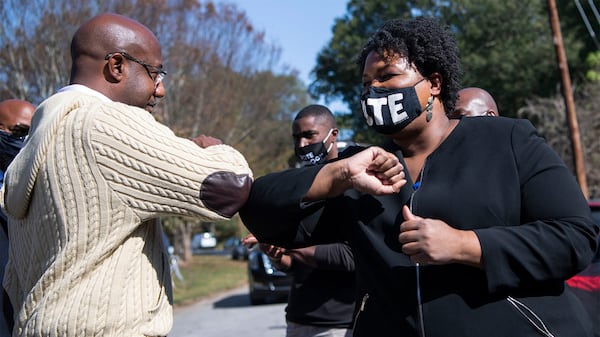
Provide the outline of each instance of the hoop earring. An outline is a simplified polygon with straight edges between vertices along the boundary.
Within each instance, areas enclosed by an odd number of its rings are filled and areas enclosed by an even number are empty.
[[[428,99],[427,104],[425,108],[426,114],[426,121],[429,122],[431,121],[432,117],[432,112],[433,106],[434,96],[430,96]]]

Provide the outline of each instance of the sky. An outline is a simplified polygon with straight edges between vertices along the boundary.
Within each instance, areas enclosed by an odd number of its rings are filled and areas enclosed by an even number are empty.
[[[239,10],[244,10],[250,21],[257,30],[264,31],[268,42],[278,45],[282,50],[280,59],[281,63],[299,71],[300,78],[308,85],[310,72],[315,65],[318,52],[327,45],[333,35],[332,30],[336,18],[341,17],[346,14],[347,0],[221,0],[217,2],[235,3]],[[346,111],[347,107],[338,102],[333,102],[327,105],[334,111]]]

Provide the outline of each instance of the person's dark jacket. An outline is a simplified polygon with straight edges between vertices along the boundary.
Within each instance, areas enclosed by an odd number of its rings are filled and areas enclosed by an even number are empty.
[[[293,283],[290,291],[286,308],[286,320],[300,324],[336,328],[351,328],[352,326],[355,298],[355,288],[354,261],[351,249],[346,243],[316,245],[314,258],[318,268],[314,268],[302,263],[294,261],[290,269],[285,271],[293,275]]]
[[[425,333],[426,337],[451,336],[472,337],[541,336],[536,328],[525,316],[532,317],[531,309],[554,336],[591,336],[591,325],[578,300],[565,286],[565,280],[586,267],[594,254],[598,229],[591,217],[586,201],[575,179],[555,152],[550,149],[528,121],[503,118],[480,118],[463,118],[445,141],[428,157],[423,170],[420,188],[413,194],[411,178],[398,194],[378,197],[349,190],[339,197],[312,203],[301,202],[321,166],[289,170],[264,176],[254,182],[249,200],[240,213],[245,224],[258,240],[286,247],[349,240],[355,258],[358,290],[360,294],[354,336],[417,336],[417,316],[416,267],[402,251],[398,238],[402,204],[410,204],[415,215],[442,220],[457,229],[474,230],[480,242],[484,264],[484,270],[459,264],[420,266],[420,282]],[[385,147],[402,159],[402,152],[391,143]],[[528,306],[509,303],[508,296]]]

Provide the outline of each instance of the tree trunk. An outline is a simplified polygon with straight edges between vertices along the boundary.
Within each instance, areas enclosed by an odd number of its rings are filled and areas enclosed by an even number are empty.
[[[191,260],[192,256],[191,243],[192,223],[185,220],[178,224],[176,232],[177,239],[176,240],[180,245],[181,250],[178,255],[179,255],[181,259],[181,263],[184,264]]]

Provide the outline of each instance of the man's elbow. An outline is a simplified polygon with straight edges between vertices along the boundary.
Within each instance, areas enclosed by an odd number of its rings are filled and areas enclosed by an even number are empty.
[[[246,202],[249,196],[252,183],[252,177],[248,174],[236,174],[232,172],[220,171],[212,173],[206,177],[202,184],[199,196],[208,209],[224,217],[230,218],[238,212]]]

